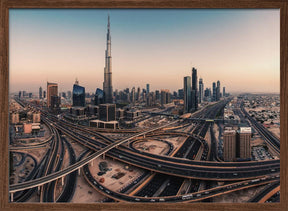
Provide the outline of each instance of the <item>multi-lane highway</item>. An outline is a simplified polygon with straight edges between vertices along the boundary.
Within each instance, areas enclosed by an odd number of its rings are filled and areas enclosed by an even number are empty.
[[[169,193],[177,195],[171,189],[176,190],[180,187],[183,182],[183,178],[220,181],[234,181],[246,179],[254,180],[251,185],[261,184],[259,183],[254,182],[265,175],[272,175],[279,173],[280,169],[280,160],[244,162],[222,162],[206,161],[209,148],[204,138],[211,125],[211,121],[203,121],[203,119],[213,119],[219,112],[219,110],[229,101],[221,102],[194,115],[193,118],[183,120],[181,119],[175,120],[160,127],[141,132],[119,140],[114,140],[95,131],[80,127],[71,123],[42,111],[42,118],[55,130],[57,130],[84,146],[89,148],[95,152],[84,159],[77,162],[71,160],[74,156],[70,145],[65,139],[65,145],[61,138],[57,134],[58,139],[62,141],[61,150],[66,144],[70,155],[70,166],[64,169],[60,170],[60,162],[58,162],[59,169],[56,167],[55,172],[52,172],[52,163],[54,163],[57,149],[52,148],[50,154],[50,159],[46,159],[46,176],[18,184],[11,185],[9,192],[13,194],[18,191],[41,186],[46,187],[47,191],[44,201],[54,201],[54,198],[51,199],[52,193],[55,186],[55,180],[66,177],[66,183],[71,183],[75,182],[76,170],[78,170],[96,158],[103,154],[126,163],[155,172],[167,175],[165,181],[171,181],[170,186],[165,188],[159,195],[163,197]],[[157,155],[139,151],[132,148],[126,147],[123,143],[138,140],[142,137],[159,137],[168,135],[185,136],[186,140],[185,142],[175,155],[179,157],[168,157],[169,153],[174,149],[172,148],[167,155]],[[200,120],[192,133],[186,133],[167,130],[162,132],[161,129],[171,127],[171,125],[176,125],[187,124],[187,120],[195,122],[195,119]],[[68,201],[68,191],[60,196],[57,201]],[[193,160],[200,149],[200,145],[203,149],[200,161]],[[111,197],[111,190],[105,188],[106,196]],[[204,193],[201,197],[197,197],[202,200],[211,197],[209,193],[203,198]],[[98,189],[103,190],[103,189],[93,181],[91,184],[97,185]],[[158,187],[165,185],[164,182],[157,185]],[[267,178],[261,182],[264,184],[269,179]],[[220,193],[226,193],[228,187]],[[243,184],[241,187],[246,188],[249,186]],[[86,179],[89,172],[85,171]],[[74,179],[70,174],[72,171],[74,175]],[[147,202],[138,197],[141,202]],[[132,201],[139,201],[133,197]],[[115,200],[123,200],[116,197]],[[53,182],[48,185],[44,185],[50,182]],[[157,181],[155,176],[153,181]],[[122,201],[131,201],[126,199]],[[185,156],[186,159],[180,158]],[[268,140],[270,136],[266,136]],[[70,175],[72,179],[69,181]],[[275,179],[275,176],[270,180]],[[198,200],[193,197],[193,200]]]

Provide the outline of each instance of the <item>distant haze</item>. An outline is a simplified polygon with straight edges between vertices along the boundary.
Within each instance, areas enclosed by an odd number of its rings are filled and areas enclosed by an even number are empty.
[[[155,9],[9,9],[9,58],[10,92],[25,90],[29,92],[36,92],[40,86],[46,91],[46,81],[58,83],[60,92],[71,90],[76,78],[79,80],[79,84],[85,87],[87,91],[94,92],[98,86],[101,90],[103,85],[107,24],[107,15],[110,13],[112,46],[112,72],[113,90],[136,87],[146,88],[146,84],[150,83],[150,90],[163,89],[177,90],[183,87],[183,76],[191,76],[192,66],[198,69],[198,78],[203,77],[204,88],[211,87],[214,81],[220,80],[222,93],[222,87],[226,86],[226,92],[258,92],[277,93],[280,89],[280,14],[279,9]]]

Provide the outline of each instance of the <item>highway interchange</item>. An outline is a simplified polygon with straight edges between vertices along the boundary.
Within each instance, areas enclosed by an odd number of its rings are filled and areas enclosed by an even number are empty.
[[[258,186],[272,182],[279,183],[280,160],[255,161],[247,162],[216,162],[216,156],[208,146],[205,140],[206,133],[210,131],[213,121],[206,121],[214,118],[229,100],[226,100],[204,109],[188,119],[175,118],[165,125],[132,134],[119,140],[115,140],[98,132],[82,126],[76,125],[62,118],[57,117],[34,105],[17,101],[24,106],[30,106],[41,111],[41,119],[49,128],[53,135],[47,142],[50,146],[43,159],[34,169],[27,180],[21,183],[10,185],[9,191],[11,195],[11,201],[25,201],[35,191],[39,192],[41,202],[62,202],[69,201],[75,188],[77,173],[82,173],[88,183],[101,193],[116,201],[139,202],[188,202],[199,201],[246,188]],[[89,172],[88,164],[101,155],[110,157],[125,163],[145,169],[149,172],[153,172],[154,176],[151,181],[155,190],[164,185],[162,181],[169,181],[169,187],[165,188],[163,192],[169,192],[173,196],[149,197],[149,187],[143,187],[142,192],[147,194],[141,195],[141,191],[133,196],[127,195],[125,191],[115,192],[97,182]],[[148,137],[159,138],[166,136],[180,136],[185,137],[185,142],[172,154],[173,148],[171,148],[166,155],[157,155],[137,150],[131,143]],[[281,146],[279,140],[260,125],[242,108],[242,112],[270,146],[278,153]],[[69,142],[69,138],[90,149],[91,154],[82,155],[77,161],[73,148]],[[174,191],[179,189],[185,178],[191,179],[191,190],[196,193],[179,195]],[[196,124],[192,131],[186,132],[181,132],[169,128],[190,124]],[[226,185],[215,188],[209,188],[209,181],[228,181],[235,185]],[[62,168],[64,147],[68,149],[69,155],[69,167]],[[59,181],[64,184],[63,191],[56,200],[54,193],[56,185]],[[206,181],[206,190],[202,192],[197,191],[199,187],[199,181]],[[192,160],[200,152],[200,160]],[[132,183],[130,188],[134,188]],[[133,184],[137,185],[138,181]]]

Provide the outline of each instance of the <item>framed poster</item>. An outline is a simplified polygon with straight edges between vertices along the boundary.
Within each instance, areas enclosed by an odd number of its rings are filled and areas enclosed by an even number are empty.
[[[285,101],[287,93],[286,83],[287,43],[286,3],[276,3],[268,1],[233,3],[229,1],[207,2],[184,2],[119,1],[116,6],[109,2],[97,1],[62,2],[4,1],[2,5],[2,35],[3,40],[1,86],[1,149],[2,153],[1,194],[1,207],[9,209],[98,209],[159,209],[234,210],[251,209],[283,210],[287,205],[284,199],[286,195],[286,153],[280,153],[280,135],[282,152],[286,149],[287,107]]]

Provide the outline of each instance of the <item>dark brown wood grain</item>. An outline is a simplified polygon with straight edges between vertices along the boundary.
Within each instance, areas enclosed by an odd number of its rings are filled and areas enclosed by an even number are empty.
[[[287,186],[288,182],[287,153],[288,149],[287,142],[288,99],[288,74],[287,70],[288,56],[288,5],[287,0],[237,0],[233,1],[229,0],[146,0],[139,1],[133,0],[115,0],[113,1],[99,0],[12,0],[0,0],[1,29],[0,32],[0,64],[1,68],[0,81],[0,173],[0,210],[75,210],[133,210],[137,209],[142,210],[224,210],[230,211],[239,210],[249,211],[256,210],[279,210],[283,211],[288,210],[288,202]],[[67,203],[38,203],[34,204],[24,203],[8,203],[8,123],[8,96],[9,80],[8,57],[9,37],[8,33],[9,27],[9,8],[279,8],[281,19],[281,37],[280,41],[281,45],[280,66],[281,71],[280,76],[280,83],[281,89],[280,94],[281,104],[280,108],[281,112],[280,117],[281,124],[280,128],[281,142],[281,203],[267,203],[263,204],[255,203],[226,204],[212,203],[203,203],[181,204],[177,203],[171,204],[160,204],[106,203],[77,204]]]

